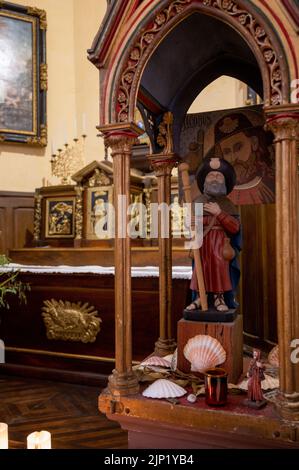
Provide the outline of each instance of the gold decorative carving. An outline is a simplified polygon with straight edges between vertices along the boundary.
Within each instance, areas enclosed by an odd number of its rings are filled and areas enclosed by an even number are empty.
[[[42,196],[38,193],[36,193],[35,198],[35,202],[34,221],[34,239],[36,242],[40,240],[41,231],[42,213],[42,206],[41,208],[42,202]]]
[[[146,215],[147,224],[146,231],[146,238],[149,239],[150,239],[151,227],[151,218],[152,220],[151,213],[151,202],[152,188],[147,188],[143,191],[145,195]]]
[[[128,121],[129,115],[129,107],[132,90],[135,91],[135,80],[136,72],[141,69],[148,50],[152,50],[152,43],[158,35],[163,37],[163,30],[168,28],[170,21],[177,16],[180,16],[184,11],[194,0],[172,0],[166,8],[165,7],[157,13],[154,20],[146,30],[144,30],[130,50],[128,59],[120,78],[120,82],[117,94],[117,101],[116,105],[117,113],[117,121],[123,123]],[[244,8],[238,5],[238,1],[228,0],[197,0],[197,3],[202,3],[206,10],[209,9],[212,15],[216,8],[221,11],[221,13],[233,18],[239,25],[245,29],[246,35],[250,34],[262,54],[265,68],[268,70],[270,86],[270,103],[264,103],[267,105],[279,105],[283,103],[282,88],[282,76],[283,76],[279,62],[279,58],[265,29],[261,26],[256,18]]]
[[[131,154],[132,148],[137,142],[137,138],[132,136],[128,136],[116,134],[111,134],[113,135],[106,136],[105,139],[105,145],[106,145],[111,148],[111,156],[114,157],[115,155],[124,154]]]
[[[27,139],[27,143],[31,145],[41,146],[42,147],[46,147],[48,142],[48,137],[47,126],[45,125],[41,125],[40,128],[40,134],[41,135],[28,138]]]
[[[42,63],[41,65],[40,63],[40,89],[43,91],[47,91],[48,89],[48,66],[46,63]]]
[[[98,313],[93,306],[91,306],[87,303],[82,304],[82,302],[74,303],[67,301],[65,302],[61,300],[59,302],[53,299],[44,301],[44,306],[42,310],[42,314],[47,331],[47,336],[49,340],[57,340],[90,343],[95,342],[98,334],[99,333],[102,320],[98,317]]]
[[[40,25],[40,29],[45,30],[47,29],[47,14],[45,10],[40,9],[36,7],[28,7],[27,9],[27,13],[30,15],[38,16],[39,17]]]
[[[170,112],[168,112],[164,114],[162,123],[159,126],[159,134],[157,140],[158,145],[163,148],[163,154],[170,155],[168,154],[173,154],[173,114]]]
[[[89,187],[109,186],[110,184],[110,180],[108,176],[102,171],[99,169],[95,169],[94,173],[88,182]]]
[[[82,195],[83,193],[83,189],[80,185],[75,188],[76,196],[76,209],[75,214],[76,234],[76,238],[77,240],[81,240],[83,236],[83,199]]]

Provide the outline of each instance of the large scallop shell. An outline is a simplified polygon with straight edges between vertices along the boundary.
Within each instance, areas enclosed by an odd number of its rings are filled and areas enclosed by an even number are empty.
[[[168,361],[164,358],[156,356],[152,356],[143,361],[140,365],[142,366],[151,367],[151,366],[162,367],[170,368],[171,366],[171,362]]]
[[[191,371],[196,372],[204,372],[208,369],[218,366],[222,364],[226,361],[226,353],[224,349],[220,343],[214,338],[208,335],[197,335],[189,340],[184,349],[184,355],[187,360],[191,363]]]
[[[270,364],[271,365],[275,367],[279,367],[279,349],[278,345],[271,350],[268,356],[268,361]]]
[[[144,397],[151,398],[159,399],[164,398],[174,398],[181,397],[187,393],[185,389],[178,385],[168,380],[164,379],[159,379],[153,383],[146,389],[144,390],[143,395]]]

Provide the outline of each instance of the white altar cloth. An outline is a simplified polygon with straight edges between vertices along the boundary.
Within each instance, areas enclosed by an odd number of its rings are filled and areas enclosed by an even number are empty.
[[[47,266],[23,265],[11,263],[0,268],[2,272],[19,271],[23,273],[46,274],[90,274],[111,275],[115,274],[115,267],[89,266]],[[159,268],[148,266],[146,267],[132,267],[131,273],[133,278],[137,278],[159,277]],[[192,268],[184,266],[173,266],[172,271],[172,275],[173,279],[191,279],[192,275]]]

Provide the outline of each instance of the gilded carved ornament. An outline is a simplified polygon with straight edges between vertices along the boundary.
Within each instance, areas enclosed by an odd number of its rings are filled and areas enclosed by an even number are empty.
[[[28,7],[27,9],[27,13],[30,15],[38,16],[39,17],[40,25],[40,29],[45,30],[47,30],[47,14],[45,10],[40,9],[36,7]]]
[[[90,306],[89,303],[74,303],[67,301],[57,301],[53,299],[44,301],[44,306],[42,310],[42,314],[47,331],[47,336],[49,340],[57,340],[78,342],[87,343],[94,343],[100,330],[102,320],[98,317],[98,313],[93,306]]]
[[[35,202],[34,221],[34,240],[39,242],[41,233],[42,213],[42,197],[38,192],[35,196]]]
[[[47,91],[48,89],[48,66],[46,63],[42,63],[41,65],[40,63],[40,89],[43,91]]]
[[[120,78],[120,83],[117,94],[117,122],[127,122],[129,117],[130,96],[135,91],[134,78],[136,73],[141,68],[143,63],[157,36],[163,36],[163,30],[168,28],[169,22],[182,13],[195,0],[177,0],[170,1],[168,6],[157,13],[153,21],[137,40],[130,50],[128,59]],[[201,0],[197,3],[202,3],[205,7],[210,9],[212,14],[216,9],[233,19],[246,30],[246,34],[250,34],[256,45],[259,49],[262,55],[265,67],[268,71],[270,87],[271,102],[265,105],[279,105],[283,103],[282,88],[282,73],[277,54],[267,33],[254,16],[241,6],[239,6],[237,1],[229,0]]]
[[[75,187],[76,197],[76,207],[75,216],[76,234],[76,238],[77,240],[81,240],[83,236],[83,189],[80,185]]]
[[[40,136],[31,137],[27,138],[27,143],[31,145],[41,146],[42,147],[46,147],[48,142],[48,135],[47,126],[45,125],[41,125],[40,128]]]
[[[170,111],[164,114],[163,119],[159,127],[159,134],[157,138],[157,143],[162,149],[162,153],[153,154],[149,155],[149,159],[152,167],[157,177],[164,176],[171,176],[172,170],[177,164],[177,160],[174,154],[173,137],[173,115]]]
[[[106,146],[111,148],[111,156],[113,157],[120,154],[124,154],[128,153],[131,154],[132,148],[137,142],[137,137],[120,135],[118,134],[112,134],[114,135],[105,136],[105,144]]]

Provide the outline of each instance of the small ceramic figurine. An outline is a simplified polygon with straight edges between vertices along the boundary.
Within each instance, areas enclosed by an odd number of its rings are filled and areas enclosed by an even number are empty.
[[[250,363],[247,375],[248,379],[248,400],[246,400],[246,404],[250,407],[258,409],[264,407],[267,403],[263,396],[261,382],[265,379],[264,372],[264,367],[261,361],[261,351],[254,348],[253,353],[253,358]]]

